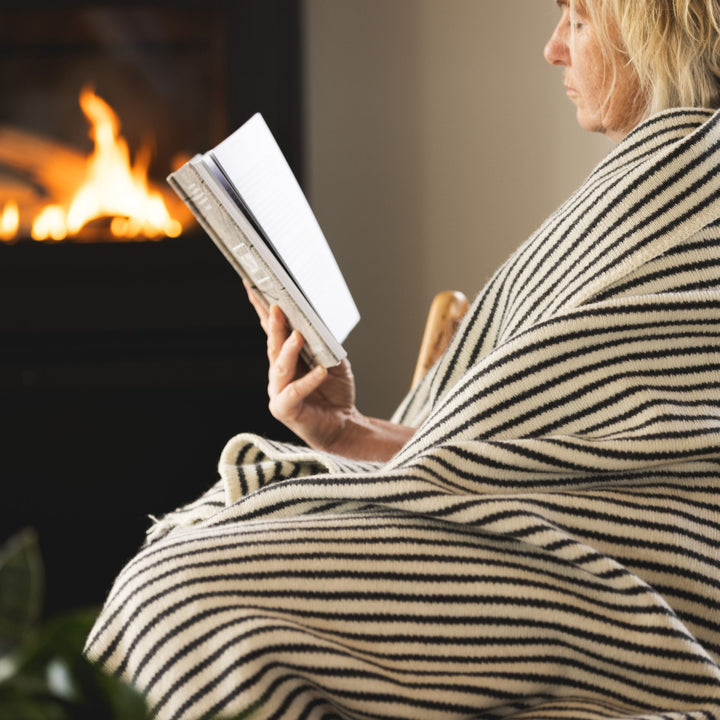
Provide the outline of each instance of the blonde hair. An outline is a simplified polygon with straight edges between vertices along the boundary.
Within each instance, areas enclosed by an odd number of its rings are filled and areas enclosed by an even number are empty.
[[[720,108],[720,0],[577,0],[578,4],[591,21],[601,42],[607,48],[606,57],[617,62],[618,55],[625,58],[636,72],[646,116],[658,111],[675,107],[695,107]]]

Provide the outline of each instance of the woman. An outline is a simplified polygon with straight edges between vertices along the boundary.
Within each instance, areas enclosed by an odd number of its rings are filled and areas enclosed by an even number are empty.
[[[581,125],[619,142],[574,195],[523,244],[480,292],[444,356],[388,422],[363,417],[354,406],[354,386],[348,365],[306,373],[297,366],[301,338],[286,333],[278,310],[260,316],[268,334],[269,389],[271,410],[311,447],[290,446],[243,434],[229,441],[220,460],[221,481],[200,499],[155,524],[146,547],[121,573],[87,644],[88,655],[143,689],[160,718],[229,716],[244,711],[257,718],[696,718],[720,717],[720,522],[716,505],[720,482],[720,140],[719,85],[720,9],[717,0],[574,0],[559,3],[561,19],[544,51],[547,61],[565,67],[565,84]]]

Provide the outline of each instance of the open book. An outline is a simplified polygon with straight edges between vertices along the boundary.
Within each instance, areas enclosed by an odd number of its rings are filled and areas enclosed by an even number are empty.
[[[230,263],[255,291],[264,305],[278,304],[292,326],[306,339],[302,355],[310,365],[334,366],[346,355],[342,344],[359,319],[358,311],[333,255],[305,196],[281,151],[261,115],[256,114],[211,151],[196,156],[168,176],[168,181]]]

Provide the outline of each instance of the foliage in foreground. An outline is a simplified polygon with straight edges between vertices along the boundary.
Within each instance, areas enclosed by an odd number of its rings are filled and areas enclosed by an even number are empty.
[[[0,717],[15,720],[148,720],[149,716],[143,699],[133,688],[103,672],[84,657],[82,648],[98,612],[91,609],[76,610],[48,620],[42,620],[42,602],[44,590],[43,564],[35,531],[27,529],[11,537],[0,549]]]

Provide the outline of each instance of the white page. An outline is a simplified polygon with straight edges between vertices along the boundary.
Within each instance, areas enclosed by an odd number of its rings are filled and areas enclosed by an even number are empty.
[[[311,208],[290,167],[261,115],[257,113],[211,152],[283,259],[290,272],[294,276],[308,299],[335,337],[342,343],[359,319],[359,314],[337,264]]]

